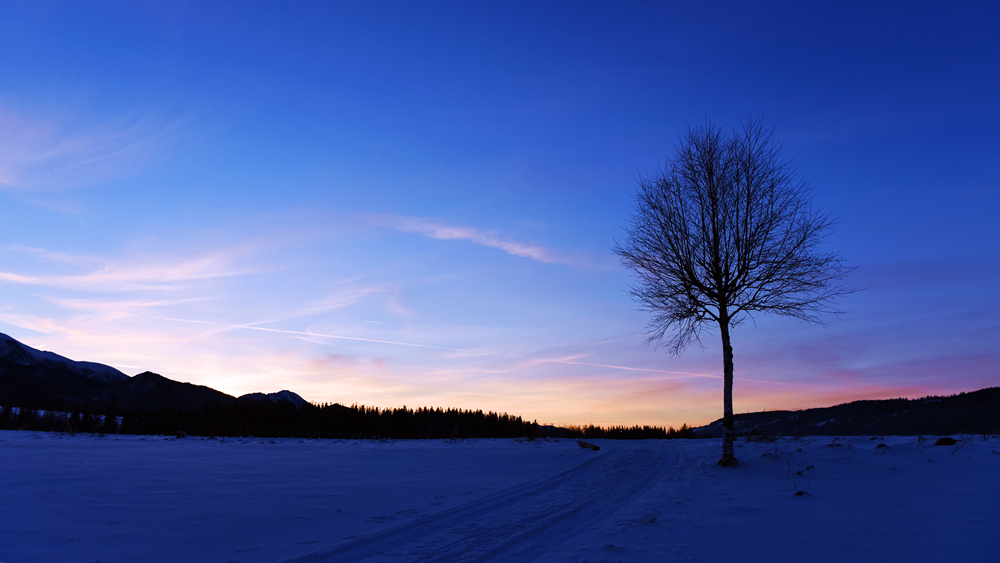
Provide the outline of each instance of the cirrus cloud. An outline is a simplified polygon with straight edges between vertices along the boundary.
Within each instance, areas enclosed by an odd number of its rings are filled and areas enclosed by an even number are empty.
[[[209,251],[198,255],[156,256],[140,256],[117,259],[108,259],[95,256],[79,255],[17,245],[0,246],[0,254],[7,253],[27,255],[37,259],[47,266],[48,273],[39,274],[0,270],[0,282],[91,292],[123,292],[147,290],[165,290],[174,289],[182,283],[239,276],[256,273],[260,270],[235,264],[247,250],[240,248]],[[52,266],[57,266],[56,271],[68,266],[77,271],[71,273],[53,272]]]
[[[439,240],[464,240],[486,247],[499,249],[512,255],[531,259],[544,263],[557,263],[574,266],[587,266],[587,260],[565,256],[547,247],[515,241],[493,230],[482,230],[467,226],[451,225],[424,218],[389,215],[373,215],[370,220],[376,225],[390,227],[405,232],[415,233]]]
[[[79,188],[122,177],[135,172],[163,156],[171,135],[177,130],[177,124],[163,124],[151,119],[123,119],[116,123],[103,123],[85,126],[72,126],[54,119],[40,118],[0,106],[0,187],[22,192],[50,191]]]

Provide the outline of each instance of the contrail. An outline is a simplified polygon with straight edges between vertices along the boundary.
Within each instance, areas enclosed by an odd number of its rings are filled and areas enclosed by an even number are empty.
[[[718,379],[722,379],[724,376],[717,375],[654,369],[619,366],[587,363],[564,360],[549,360],[550,362],[559,363],[607,368],[632,371],[640,371],[662,373],[676,374],[689,377],[701,377]],[[793,385],[793,383],[780,381],[754,379],[741,377],[740,381],[749,381],[768,384],[779,385]]]
[[[606,368],[633,371],[639,371],[661,373],[666,373],[682,375],[692,377],[703,377],[721,379],[722,376],[707,374],[694,373],[674,371],[657,369],[639,368],[620,366],[577,362],[565,360],[550,360],[551,362],[558,363]]]
[[[206,321],[172,318],[159,318],[163,320],[210,325],[241,329],[253,330],[278,333],[315,337],[347,340],[378,343],[452,351],[468,352],[468,350],[450,348],[394,341],[372,339],[325,334],[310,332],[296,331],[276,329],[244,325],[236,325]]]

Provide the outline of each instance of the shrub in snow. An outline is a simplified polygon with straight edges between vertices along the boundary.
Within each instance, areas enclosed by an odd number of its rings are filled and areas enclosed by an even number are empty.
[[[649,524],[654,522],[658,516],[658,512],[648,511],[640,515],[637,519],[639,523]]]

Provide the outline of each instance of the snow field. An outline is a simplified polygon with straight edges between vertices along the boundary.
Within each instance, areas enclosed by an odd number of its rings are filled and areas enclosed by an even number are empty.
[[[394,442],[183,438],[76,435],[0,431],[0,563],[167,561],[215,562],[312,561],[526,561],[573,563],[679,561],[1000,561],[1000,441],[972,437],[956,446],[933,446],[933,439],[919,443],[916,437],[782,439],[775,443],[738,443],[741,468],[725,469],[715,465],[721,449],[718,440],[598,441],[600,452],[581,449],[571,440],[398,441]]]
[[[434,441],[360,442],[356,441],[170,438],[150,436],[94,436],[0,431],[0,563],[110,562],[135,561],[246,563],[280,560],[306,554],[480,498],[489,493],[578,465],[587,456],[575,444],[486,440],[469,443]]]
[[[715,464],[721,453],[720,440],[678,441],[679,461],[661,482],[611,517],[537,561],[551,563],[716,561],[769,562],[873,562],[926,561],[999,562],[1000,550],[1000,440],[972,436],[955,446],[934,446],[934,437],[919,443],[917,437],[883,437],[877,439],[813,437],[799,439],[783,438],[774,443],[736,443],[736,453],[742,464],[733,470]]]

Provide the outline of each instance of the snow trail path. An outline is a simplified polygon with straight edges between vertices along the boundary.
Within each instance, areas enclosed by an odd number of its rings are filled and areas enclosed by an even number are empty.
[[[666,475],[676,458],[677,450],[658,440],[649,443],[635,442],[606,446],[591,459],[556,476],[520,484],[489,496],[398,527],[355,539],[329,550],[287,560],[291,563],[362,562],[422,563],[427,562],[455,562],[527,563],[549,552],[612,514],[650,489]]]

